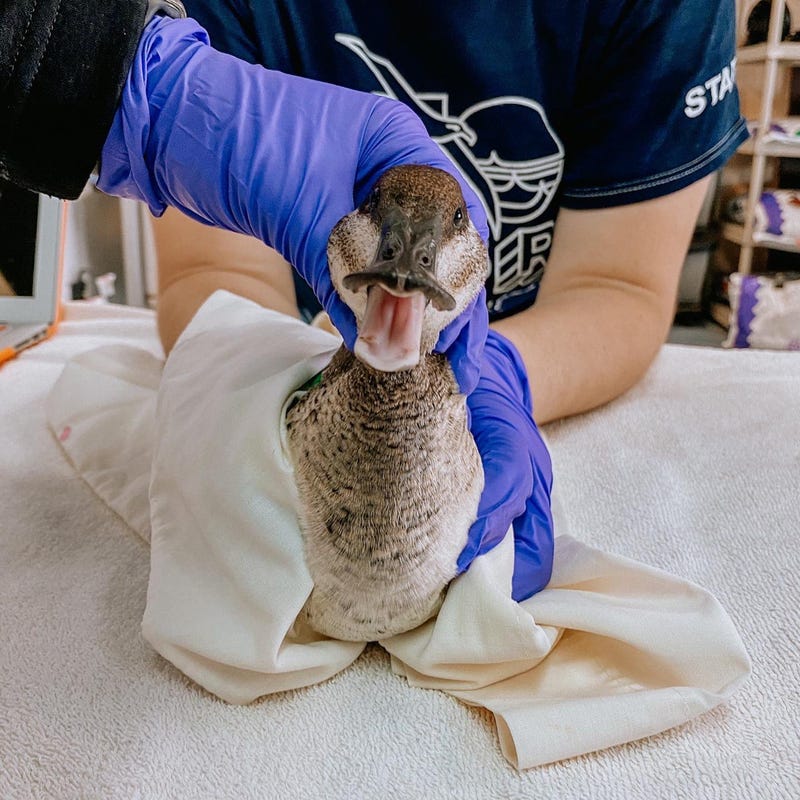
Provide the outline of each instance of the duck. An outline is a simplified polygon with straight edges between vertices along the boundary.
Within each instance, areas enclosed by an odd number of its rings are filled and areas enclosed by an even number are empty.
[[[328,239],[327,252],[332,284],[355,316],[357,336],[352,352],[342,345],[313,386],[286,411],[286,439],[300,504],[300,523],[306,562],[314,585],[302,612],[311,628],[324,636],[351,641],[378,641],[413,629],[436,616],[476,516],[484,479],[480,457],[469,429],[466,402],[446,357],[433,351],[441,331],[467,307],[483,286],[490,269],[487,248],[471,220],[458,182],[447,171],[424,165],[400,165],[384,171],[364,202],[335,225]]]

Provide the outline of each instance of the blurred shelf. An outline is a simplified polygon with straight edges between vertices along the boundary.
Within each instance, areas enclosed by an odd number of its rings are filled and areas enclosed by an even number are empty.
[[[753,235],[753,240],[750,244],[755,247],[761,247],[793,253],[800,253],[800,246],[795,242],[788,242],[778,237],[764,233],[758,233]],[[727,222],[722,225],[721,234],[723,238],[739,245],[745,245],[744,228],[742,225]]]
[[[746,141],[739,147],[738,152],[741,154],[751,156],[758,154],[762,154],[770,157],[789,158],[800,158],[800,141],[796,144],[789,144],[773,142],[768,142],[763,144],[759,147],[756,146],[756,140],[752,138]]]
[[[752,45],[739,48],[737,52],[737,64],[756,63],[762,63],[770,60],[774,60],[788,64],[800,64],[800,42],[783,42],[776,45],[765,44]]]

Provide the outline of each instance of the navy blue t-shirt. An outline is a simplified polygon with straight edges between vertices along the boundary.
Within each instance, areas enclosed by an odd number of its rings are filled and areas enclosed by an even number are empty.
[[[720,167],[747,136],[735,86],[735,20],[733,0],[507,0],[500,2],[465,0],[452,4],[420,0],[386,3],[364,0],[185,0],[187,11],[207,29],[214,47],[272,69],[395,97],[414,109],[484,202],[490,225],[492,272],[487,284],[490,315],[496,319],[532,305],[548,257],[558,208],[593,209],[633,203],[677,191]]]

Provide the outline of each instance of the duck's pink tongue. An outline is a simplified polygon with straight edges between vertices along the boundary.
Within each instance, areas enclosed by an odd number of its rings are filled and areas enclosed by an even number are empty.
[[[396,371],[413,368],[419,361],[423,316],[427,300],[423,294],[417,293],[407,297],[396,297],[377,284],[369,288],[365,317],[359,328],[359,334],[353,351],[357,357],[374,368],[383,371]]]

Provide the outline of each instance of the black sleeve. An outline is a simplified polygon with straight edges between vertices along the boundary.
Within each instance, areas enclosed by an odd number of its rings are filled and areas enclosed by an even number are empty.
[[[0,7],[0,177],[29,189],[73,200],[80,194],[99,157],[142,31],[148,6],[147,0],[5,0]]]

